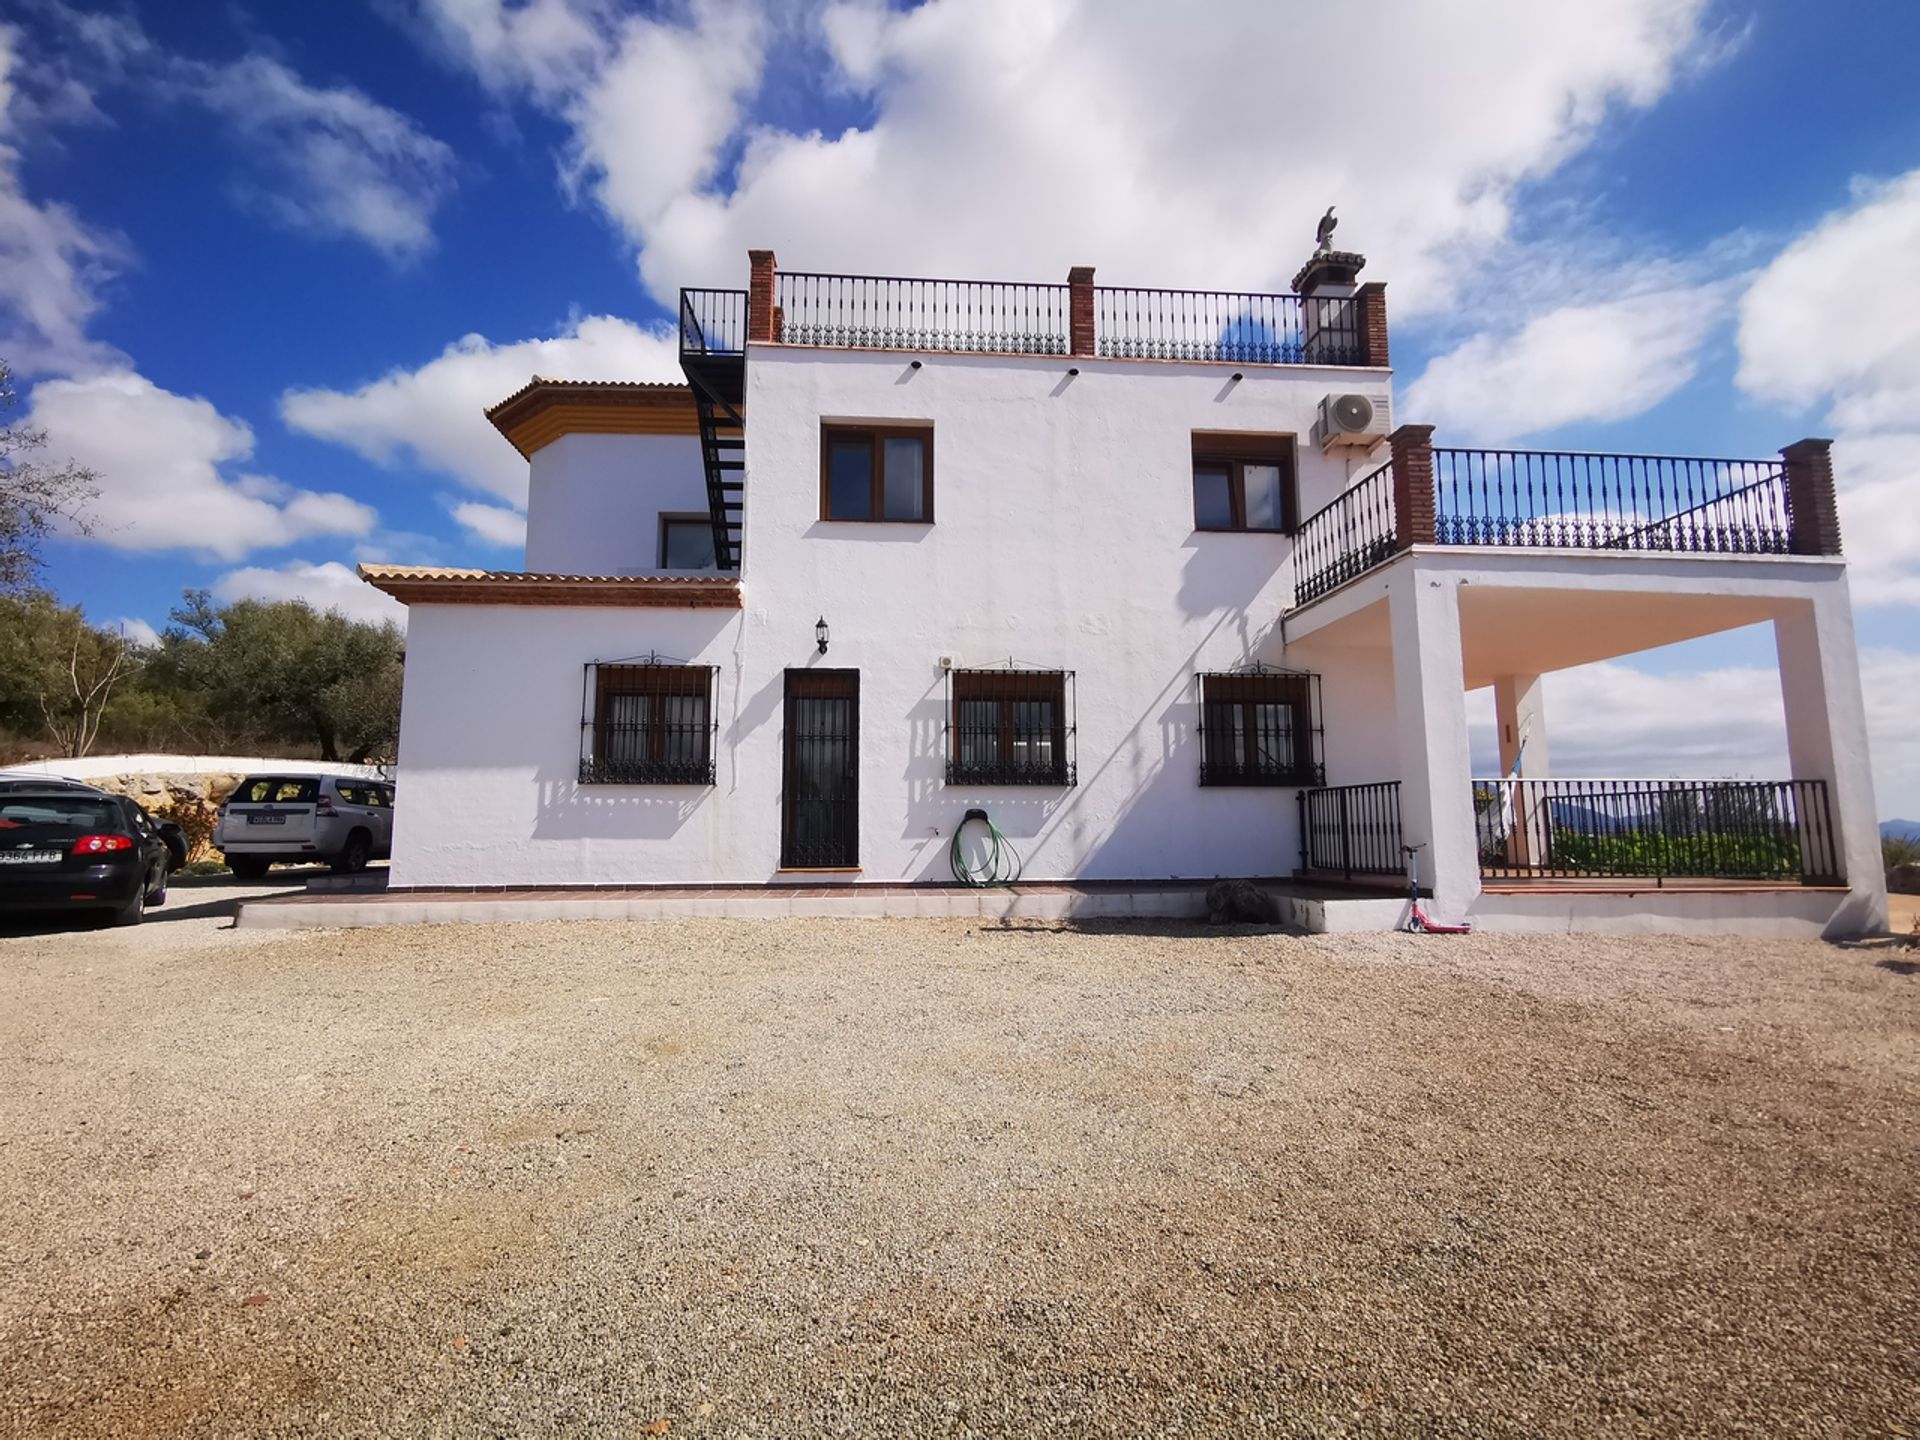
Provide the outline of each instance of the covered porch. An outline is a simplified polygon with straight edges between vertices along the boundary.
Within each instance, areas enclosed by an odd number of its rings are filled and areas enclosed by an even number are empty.
[[[1418,846],[1422,880],[1439,911],[1497,929],[1701,929],[1848,935],[1884,928],[1886,916],[1845,567],[1830,556],[1625,553],[1422,544],[1397,552],[1287,618],[1289,660],[1325,675],[1328,785],[1300,795],[1301,874],[1355,883],[1405,874],[1406,846]],[[1649,776],[1565,776],[1555,771],[1543,676],[1758,624],[1773,630],[1788,762],[1783,772],[1751,776],[1714,763],[1716,714],[1693,717],[1701,742]],[[1475,767],[1469,744],[1468,693],[1489,690],[1493,698],[1498,762]]]

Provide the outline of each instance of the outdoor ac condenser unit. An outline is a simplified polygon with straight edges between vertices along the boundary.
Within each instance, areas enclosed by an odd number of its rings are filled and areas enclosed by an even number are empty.
[[[1391,427],[1389,398],[1384,394],[1374,395],[1353,392],[1327,395],[1321,400],[1313,437],[1323,453],[1339,447],[1369,450],[1385,439]]]

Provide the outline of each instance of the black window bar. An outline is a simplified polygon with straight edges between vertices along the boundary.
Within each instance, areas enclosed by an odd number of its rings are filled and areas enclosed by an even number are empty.
[[[579,783],[613,785],[714,785],[714,668],[652,654],[615,661],[591,661],[584,666]]]
[[[1323,738],[1320,677],[1314,673],[1276,668],[1256,662],[1235,671],[1200,674],[1201,785],[1205,786],[1317,786],[1324,783]]]
[[[951,784],[1070,786],[1077,784],[1075,672],[1023,666],[1010,659],[1004,668],[947,670],[946,739],[946,781]]]

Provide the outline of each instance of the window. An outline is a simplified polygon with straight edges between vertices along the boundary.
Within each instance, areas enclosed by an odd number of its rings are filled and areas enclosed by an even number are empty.
[[[1292,532],[1298,521],[1292,438],[1284,436],[1196,433],[1193,437],[1193,492],[1195,529],[1210,531]]]
[[[1318,752],[1318,677],[1298,672],[1257,669],[1242,673],[1200,675],[1202,759],[1201,784],[1208,786],[1296,786],[1322,783]]]
[[[660,521],[660,568],[672,570],[710,570],[716,568],[714,540],[710,516],[703,514],[661,514]]]
[[[711,784],[715,781],[712,751],[711,696],[713,671],[711,667],[652,662],[589,665],[586,685],[588,707],[582,721],[583,749],[580,768],[581,784]]]
[[[1063,785],[1075,784],[1070,671],[1000,670],[957,670],[949,672],[949,736],[946,777],[949,783]]]
[[[860,427],[822,426],[821,516],[824,520],[929,523],[933,520],[933,481],[932,430],[926,427]]]
[[[319,795],[319,780],[315,778],[291,777],[249,777],[229,796],[229,800],[245,803],[315,803]]]

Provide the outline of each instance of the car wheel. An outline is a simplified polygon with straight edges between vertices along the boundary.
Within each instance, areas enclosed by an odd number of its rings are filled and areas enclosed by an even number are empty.
[[[332,868],[336,873],[351,874],[359,873],[366,868],[371,853],[371,836],[364,830],[356,829],[350,833],[343,849],[331,862]]]
[[[258,857],[243,857],[228,857],[227,862],[230,869],[236,877],[244,879],[258,879],[267,873],[270,862]]]
[[[133,897],[122,907],[113,914],[113,925],[122,927],[139,925],[144,921],[147,901],[146,887],[144,883],[136,887]]]

